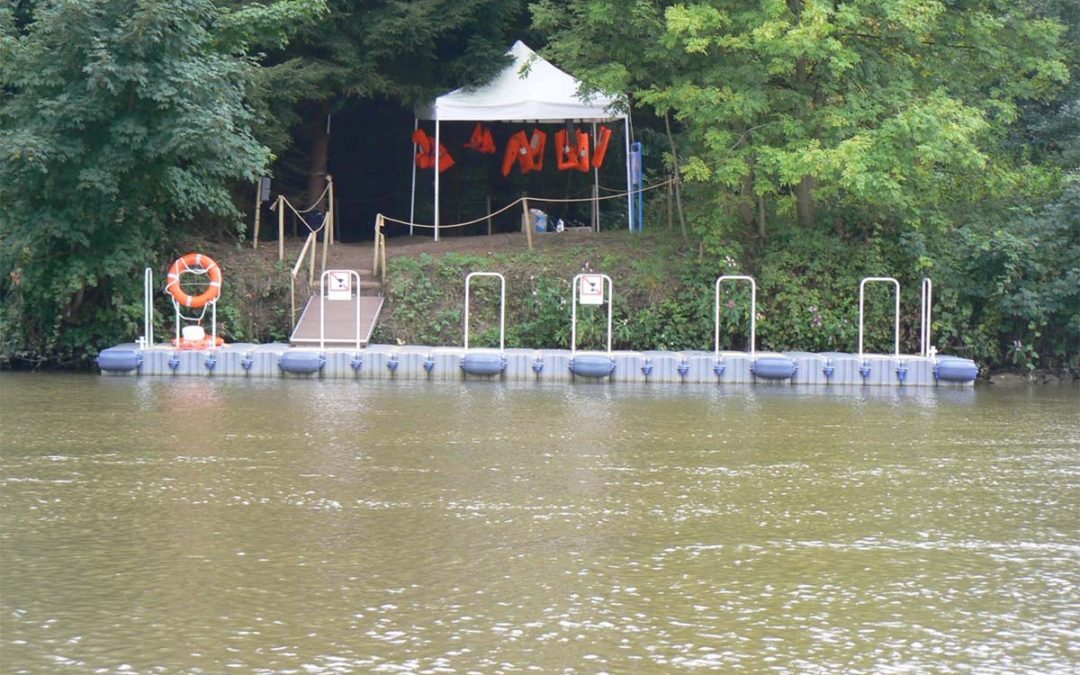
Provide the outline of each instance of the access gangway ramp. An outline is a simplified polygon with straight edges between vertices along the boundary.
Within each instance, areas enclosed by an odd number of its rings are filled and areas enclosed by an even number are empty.
[[[385,299],[380,295],[363,295],[363,289],[377,285],[361,280],[355,270],[328,270],[323,276],[320,291],[310,297],[290,337],[290,345],[297,347],[363,347],[368,345]],[[348,288],[334,293],[335,280],[348,278]],[[356,318],[359,311],[359,324]]]

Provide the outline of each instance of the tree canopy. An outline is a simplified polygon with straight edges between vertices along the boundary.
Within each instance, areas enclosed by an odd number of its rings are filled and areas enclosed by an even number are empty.
[[[231,180],[256,178],[267,169],[271,152],[252,135],[254,117],[245,97],[255,64],[246,53],[255,27],[274,26],[259,33],[284,40],[288,30],[280,17],[313,18],[321,11],[319,3],[282,2],[268,7],[251,5],[231,13],[209,0],[84,0],[36,4],[19,15],[9,10],[0,15],[0,158],[0,289],[4,293],[2,349],[15,355],[24,350],[65,354],[113,327],[132,325],[125,301],[138,297],[133,274],[170,231],[190,224],[207,216],[239,220],[229,188]]]
[[[243,234],[236,194],[258,176],[274,174],[278,190],[319,195],[331,153],[326,116],[375,101],[403,120],[410,106],[449,87],[480,84],[503,66],[505,49],[524,36],[546,57],[584,81],[586,89],[626,92],[651,168],[659,154],[687,183],[687,205],[700,253],[772,276],[761,285],[778,305],[815,305],[824,289],[800,269],[843,269],[845,274],[892,271],[911,280],[931,273],[951,290],[942,293],[940,330],[959,350],[995,363],[1075,359],[1080,336],[1075,208],[1080,171],[1080,12],[1074,0],[537,0],[373,0],[276,0],[267,4],[246,0],[22,0],[0,5],[0,358],[78,358],[90,346],[130,333],[138,315],[138,269],[174,243],[203,232]],[[333,147],[348,164],[378,163],[363,147]],[[764,325],[763,333],[781,343],[803,329]],[[837,251],[849,251],[851,259],[835,265]]]

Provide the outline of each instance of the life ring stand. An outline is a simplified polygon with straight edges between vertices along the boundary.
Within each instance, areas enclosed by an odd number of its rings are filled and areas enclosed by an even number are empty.
[[[170,268],[167,275],[166,290],[179,305],[191,308],[199,308],[203,307],[219,298],[221,291],[222,276],[220,268],[215,261],[205,255],[196,253],[188,253],[175,261]],[[209,286],[204,292],[196,296],[192,296],[184,292],[180,284],[180,275],[185,272],[206,273],[209,279]]]

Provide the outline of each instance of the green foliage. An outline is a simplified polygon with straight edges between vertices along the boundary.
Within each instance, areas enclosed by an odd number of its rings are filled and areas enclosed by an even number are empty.
[[[1039,208],[1013,208],[996,218],[969,222],[960,227],[954,240],[937,240],[930,246],[939,262],[938,278],[951,293],[942,299],[951,312],[942,315],[942,325],[935,327],[941,334],[967,344],[976,356],[990,362],[1028,366],[1037,363],[1051,367],[1076,367],[1080,337],[1080,177],[1072,176],[1058,195]]]
[[[11,15],[1,15],[0,112],[0,318],[0,358],[40,359],[50,355],[69,362],[92,355],[85,348],[131,336],[141,300],[141,268],[153,260],[169,231],[200,216],[239,220],[227,185],[231,179],[253,179],[264,171],[270,154],[251,134],[252,114],[243,99],[253,64],[238,53],[235,31],[225,40],[216,30],[230,24],[230,15],[209,0],[86,0],[33,5],[25,22],[16,27]],[[251,5],[247,17],[261,10]]]
[[[1061,44],[1063,26],[1053,19],[1034,16],[1025,3],[1000,3],[992,0],[947,4],[932,0],[887,0],[871,3],[836,3],[824,0],[650,3],[627,0],[581,0],[565,6],[547,0],[534,6],[535,21],[553,36],[547,52],[597,86],[622,87],[659,114],[673,112],[684,128],[684,144],[692,155],[683,167],[686,178],[710,184],[709,206],[727,218],[709,220],[729,230],[737,221],[745,230],[754,226],[760,198],[770,219],[796,219],[808,227],[821,207],[856,214],[855,226],[928,220],[949,206],[1011,189],[1013,167],[994,156],[995,147],[1017,116],[1021,101],[1047,100],[1069,77]]]

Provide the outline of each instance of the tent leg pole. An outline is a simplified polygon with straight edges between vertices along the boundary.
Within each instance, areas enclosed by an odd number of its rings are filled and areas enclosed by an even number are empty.
[[[415,143],[410,143],[414,158],[411,163],[412,171],[410,209],[409,226],[409,234],[411,237],[414,233],[415,212],[416,190],[416,179],[417,171],[415,155],[417,149]],[[418,119],[414,117],[414,135],[418,128]]]
[[[633,198],[631,184],[630,138],[629,115],[624,118],[625,141],[627,193],[628,223],[628,230],[633,231]]]
[[[434,241],[439,242],[440,202],[440,193],[439,189],[440,185],[440,169],[441,153],[440,122],[436,116],[435,153],[435,163],[433,168],[434,174]]]
[[[595,233],[599,233],[600,229],[599,196],[599,188],[598,169],[594,166],[593,170],[594,178],[593,194],[592,213],[592,228]],[[592,123],[593,148],[595,149],[597,136],[596,123]]]

